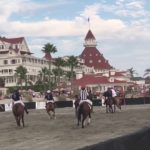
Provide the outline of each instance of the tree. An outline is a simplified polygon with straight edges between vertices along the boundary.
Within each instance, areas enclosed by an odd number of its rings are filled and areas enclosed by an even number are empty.
[[[134,75],[137,74],[135,70],[132,68],[134,67],[128,69],[128,70],[130,74],[132,80],[133,77],[134,79]]]
[[[150,69],[149,68],[145,70],[145,72],[144,76],[146,76],[145,81],[146,84],[150,84],[150,75],[149,77],[150,73]]]
[[[67,62],[67,64],[70,68],[70,73],[71,73],[70,77],[71,83],[71,90],[72,88],[72,81],[74,77],[74,68],[78,66],[78,61],[76,57],[74,56],[70,56]]]
[[[51,89],[51,62],[52,64],[51,60],[52,62],[51,53],[53,53],[57,52],[57,48],[52,44],[48,43],[46,44],[45,44],[42,50],[44,53],[48,55],[48,59],[49,69],[49,78],[48,79],[49,89]]]
[[[55,72],[54,73],[57,73],[58,77],[58,86],[60,82],[60,76],[63,75],[63,69],[62,71],[61,67],[65,66],[65,61],[61,58],[59,57],[55,59],[54,64],[56,67],[55,71],[54,69]],[[55,75],[56,75],[57,74],[55,74]]]
[[[67,71],[69,72],[66,72],[66,76],[69,81],[71,81],[72,74],[71,71]],[[77,77],[76,76],[75,72],[73,70],[73,78]]]
[[[149,68],[145,70],[145,72],[144,76],[146,76],[150,74],[150,69]]]
[[[49,74],[49,70],[45,67],[40,70],[42,71],[39,71],[39,81],[36,83],[42,83],[44,92],[46,90],[46,86],[47,78]]]
[[[18,84],[20,84],[21,85],[21,89],[22,89],[22,85],[23,83],[24,81],[26,86],[27,84],[27,69],[25,67],[21,66],[20,66],[16,68],[15,73],[16,71],[15,76],[19,77],[18,78]]]

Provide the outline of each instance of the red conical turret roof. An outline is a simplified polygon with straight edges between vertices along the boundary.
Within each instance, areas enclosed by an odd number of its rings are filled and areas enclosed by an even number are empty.
[[[84,64],[89,67],[94,67],[94,69],[107,69],[109,70],[113,68],[109,63],[103,56],[104,55],[100,53],[96,47],[96,40],[92,32],[90,31],[92,30],[89,30],[85,38],[85,48],[80,56],[84,61]],[[89,43],[92,42],[94,43]]]
[[[85,38],[85,40],[92,39],[96,40],[95,39],[95,38],[92,32],[90,31],[92,30],[89,30]]]

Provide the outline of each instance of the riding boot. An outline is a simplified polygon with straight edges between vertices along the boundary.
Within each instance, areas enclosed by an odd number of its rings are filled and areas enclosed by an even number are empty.
[[[25,105],[24,109],[27,115],[29,113],[26,106]]]

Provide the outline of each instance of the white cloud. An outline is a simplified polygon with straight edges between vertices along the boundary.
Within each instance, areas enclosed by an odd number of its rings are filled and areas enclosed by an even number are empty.
[[[84,48],[82,44],[83,44],[85,35],[88,29],[88,25],[87,18],[90,17],[90,22],[91,28],[96,38],[100,44],[98,46],[101,52],[103,52],[106,59],[109,59],[113,66],[124,69],[125,67],[129,68],[133,67],[140,72],[150,66],[150,62],[148,61],[150,54],[149,50],[150,48],[149,42],[150,40],[150,18],[148,20],[149,12],[144,9],[144,3],[137,1],[127,2],[124,0],[120,0],[115,4],[111,5],[101,4],[100,3],[85,7],[84,11],[81,11],[79,15],[74,17],[72,20],[65,20],[51,19],[47,16],[45,20],[39,21],[26,22],[16,21],[10,21],[9,18],[12,14],[20,12],[23,7],[22,2],[31,2],[28,0],[13,0],[13,2],[6,0],[2,0],[4,1],[0,1],[0,27],[1,25],[0,32],[6,36],[12,36],[10,37],[21,36],[30,37],[30,40],[26,42],[28,42],[30,50],[38,56],[38,57],[43,56],[41,50],[44,44],[48,42],[55,44],[59,51],[59,53],[55,55],[59,56],[75,54],[80,54]],[[118,19],[114,18],[105,19],[100,15],[103,11],[115,14],[122,16],[130,16],[136,18],[129,21],[124,21],[123,18]],[[42,6],[32,3],[31,6],[26,5],[28,11],[32,11],[31,7],[36,6],[34,11],[43,7],[47,8],[46,4]],[[143,17],[138,20],[136,17],[138,16]],[[25,7],[22,11],[25,11]]]

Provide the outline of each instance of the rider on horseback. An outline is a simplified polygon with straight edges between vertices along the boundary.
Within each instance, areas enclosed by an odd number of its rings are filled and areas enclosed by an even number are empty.
[[[46,104],[50,102],[53,103],[54,103],[54,99],[51,91],[49,90],[48,90],[45,96],[46,101],[47,99]]]
[[[88,93],[85,87],[86,86],[82,86],[80,92],[80,97],[79,108],[80,106],[83,102],[87,102],[91,107],[91,110],[93,108],[93,104],[91,100],[88,99],[89,94]]]
[[[22,100],[22,98],[19,92],[19,90],[16,90],[12,95],[12,100],[13,100],[12,104],[13,106],[18,103],[21,103],[24,108],[25,112],[28,114],[29,113],[26,106],[25,105]]]
[[[106,102],[106,97],[108,100],[113,99],[114,102],[114,99],[117,95],[115,90],[111,87],[108,87],[107,91],[106,92],[105,91],[103,95],[105,98],[105,100],[104,105]]]

